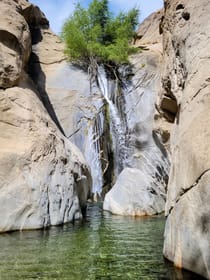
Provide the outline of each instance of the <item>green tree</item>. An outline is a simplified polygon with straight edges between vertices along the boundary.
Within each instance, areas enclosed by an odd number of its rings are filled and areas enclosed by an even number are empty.
[[[75,7],[74,13],[68,18],[63,27],[61,35],[66,44],[66,48],[65,51],[71,61],[87,66],[93,63],[100,63],[119,64],[127,62],[129,54],[133,53],[137,50],[129,44],[132,39],[135,32],[135,29],[138,23],[138,9],[134,8],[127,13],[121,13],[115,17],[112,14],[109,10],[108,0],[93,0],[87,9],[84,9],[79,3]]]

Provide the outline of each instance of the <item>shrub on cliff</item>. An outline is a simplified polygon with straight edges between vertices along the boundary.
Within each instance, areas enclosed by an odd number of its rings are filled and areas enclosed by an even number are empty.
[[[118,64],[128,62],[128,55],[136,51],[136,49],[129,44],[133,37],[138,20],[138,10],[135,8],[126,13],[121,13],[114,17],[109,9],[108,0],[93,0],[87,9],[83,8],[80,4],[76,5],[74,12],[67,20],[64,25],[62,31],[62,37],[66,44],[66,49],[65,51],[71,61],[87,66],[96,63],[105,63]]]

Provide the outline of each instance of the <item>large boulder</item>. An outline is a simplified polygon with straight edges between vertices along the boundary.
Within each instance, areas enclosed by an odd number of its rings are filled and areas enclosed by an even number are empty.
[[[125,168],[120,174],[115,185],[113,187],[108,193],[105,197],[103,209],[111,212],[115,214],[127,216],[137,216],[154,215],[163,212],[165,205],[165,191],[164,187],[159,189],[154,185],[151,184],[150,178],[145,177],[145,174],[141,170],[134,168]]]
[[[178,110],[176,116],[171,139],[172,163],[169,179],[169,183],[167,196],[166,213],[167,217],[165,233],[164,254],[168,259],[174,262],[176,266],[185,268],[191,270],[200,274],[207,278],[210,278],[210,253],[209,249],[210,239],[210,225],[208,217],[210,212],[209,200],[210,168],[210,148],[209,144],[210,138],[210,59],[210,39],[209,35],[210,31],[210,23],[209,19],[210,7],[208,0],[197,1],[195,0],[189,1],[185,0],[181,1],[174,0],[172,1],[165,1],[165,14],[163,22],[164,40],[164,50],[163,91],[164,95],[176,101]]]
[[[0,216],[0,231],[6,231],[10,230],[38,228],[64,223],[81,217],[80,206],[85,206],[84,195],[81,199],[80,204],[77,194],[82,192],[81,187],[87,198],[88,170],[84,160],[78,149],[74,146],[59,132],[47,113],[35,92],[29,88],[14,87],[1,92],[0,97],[0,128],[1,132],[0,139],[0,175],[1,179],[0,190],[0,203],[1,207]]]
[[[91,179],[88,167],[80,151],[62,133],[49,113],[49,109],[42,98],[42,94],[25,71],[29,69],[28,60],[31,49],[31,36],[33,41],[34,29],[39,30],[40,25],[44,28],[48,28],[48,22],[39,9],[26,1],[9,1],[5,0],[0,2],[1,24],[1,60],[2,69],[6,65],[12,63],[7,69],[12,69],[12,72],[2,70],[0,95],[0,211],[0,232],[16,230],[41,228],[64,223],[80,218],[85,211],[87,199],[91,191]]]

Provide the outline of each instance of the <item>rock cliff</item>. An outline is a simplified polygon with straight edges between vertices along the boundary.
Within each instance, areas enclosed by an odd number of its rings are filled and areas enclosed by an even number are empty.
[[[175,121],[171,134],[171,150],[172,156],[167,197],[166,210],[166,214],[167,218],[165,231],[164,254],[167,258],[174,262],[176,266],[183,267],[198,273],[210,279],[210,253],[209,249],[210,241],[210,224],[209,220],[210,208],[209,203],[210,193],[209,189],[210,179],[210,147],[209,143],[210,137],[210,37],[210,22],[209,18],[210,8],[209,0],[195,1],[197,0],[187,1],[169,0],[165,2],[165,12],[163,22],[162,21],[164,51],[163,74],[162,80],[163,84],[163,99],[173,100],[177,107]]]
[[[161,74],[160,70],[162,63],[162,37],[159,33],[159,24],[163,14],[162,10],[153,14],[141,24],[138,33],[138,38],[135,42],[135,46],[141,48],[141,52],[131,57],[130,58],[133,76],[127,86],[127,90],[124,94],[125,112],[128,140],[127,144],[128,154],[128,158],[127,163],[119,178],[114,186],[105,197],[104,205],[104,209],[116,214],[137,216],[142,215],[150,215],[163,212],[165,207],[166,190],[169,168],[169,160],[167,151],[165,147],[168,142],[169,138],[165,139],[165,135],[169,130],[170,124],[156,110],[156,99],[160,91],[161,83]],[[158,121],[154,123],[154,116],[156,113]]]
[[[148,182],[145,191],[149,198],[147,208],[139,210],[140,205],[133,203],[130,211],[122,210],[127,203],[122,203],[122,209],[121,214],[131,215],[142,214],[153,214],[163,212],[165,205],[165,190],[169,165],[166,151],[162,144],[162,135],[158,129],[153,129],[153,118],[155,110],[156,93],[160,87],[160,67],[162,58],[161,37],[158,30],[158,26],[162,15],[162,11],[152,16],[155,20],[155,31],[156,37],[151,38],[151,20],[147,21],[139,31],[142,35],[141,44],[146,48],[143,53],[132,57],[133,69],[117,69],[123,84],[119,85],[119,80],[112,76],[100,66],[93,77],[81,69],[67,62],[63,54],[64,47],[57,37],[45,28],[46,23],[42,24],[38,34],[34,26],[30,27],[32,31],[32,53],[29,72],[33,80],[37,85],[41,99],[48,109],[50,115],[62,132],[78,146],[86,157],[91,168],[93,181],[93,192],[101,194],[103,190],[111,187],[124,167],[140,169],[143,177],[142,182]],[[142,183],[139,187],[139,193],[143,192],[141,188]],[[130,83],[130,76],[134,76]],[[109,207],[110,212],[115,210]],[[139,41],[135,41],[138,47]],[[155,208],[152,201],[155,201]],[[50,44],[54,48],[49,48]]]
[[[130,58],[132,69],[123,67],[116,72],[120,79],[111,76],[105,68],[99,67],[94,78],[68,62],[63,54],[64,46],[58,37],[53,34],[49,28],[49,22],[39,8],[24,0],[2,0],[0,6],[0,161],[0,231],[39,228],[64,223],[81,217],[81,209],[85,209],[86,200],[90,191],[91,179],[88,167],[79,149],[83,152],[91,167],[94,184],[94,192],[101,192],[105,185],[109,187],[115,182],[114,186],[105,198],[104,208],[114,213],[124,215],[149,215],[159,213],[165,210],[167,218],[165,230],[164,255],[176,265],[193,271],[210,279],[210,256],[209,249],[210,239],[209,206],[210,162],[209,158],[210,88],[210,24],[209,17],[210,9],[209,0],[192,1],[164,0],[164,10],[153,14],[141,24],[134,45],[142,50]],[[169,161],[171,165],[168,181]]]
[[[39,40],[39,38],[35,39],[32,47],[33,52],[31,58],[29,72],[40,93],[40,97],[46,105],[49,113],[58,127],[68,139],[75,143],[86,157],[90,165],[96,163],[98,154],[94,158],[94,138],[94,132],[90,132],[96,129],[98,134],[103,130],[103,118],[100,122],[100,114],[104,109],[104,99],[96,83],[96,81],[90,82],[90,76],[82,69],[68,62],[64,55],[64,45],[57,36],[54,35],[49,29],[41,28],[39,36],[44,39]],[[96,172],[101,167],[96,165],[91,168],[94,169],[94,174],[92,171],[93,183],[93,192],[98,188],[94,186],[100,181]],[[102,177],[101,179],[100,187],[102,187]],[[36,38],[37,34],[33,36]]]
[[[32,46],[36,40],[45,40],[41,33],[41,29],[51,34],[46,18],[38,8],[26,1],[9,1],[5,0],[0,2],[0,21],[1,25],[0,36],[0,89],[0,182],[0,231],[39,228],[68,222],[81,217],[81,208],[84,209],[90,188],[90,177],[88,168],[84,159],[79,150],[63,135],[55,118],[53,109],[48,102],[47,93],[41,92],[39,88],[32,80],[30,76],[32,71],[31,60],[34,56]],[[39,64],[39,54],[36,54],[37,64]],[[44,79],[41,86],[45,87]]]

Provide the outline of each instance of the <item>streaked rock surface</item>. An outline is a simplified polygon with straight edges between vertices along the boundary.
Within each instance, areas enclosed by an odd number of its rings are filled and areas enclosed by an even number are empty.
[[[166,195],[166,187],[168,178],[169,166],[169,161],[167,152],[165,148],[161,130],[162,124],[155,127],[154,120],[154,116],[156,112],[155,106],[161,85],[161,74],[160,70],[162,63],[162,48],[161,37],[159,33],[159,25],[162,14],[162,10],[153,14],[143,22],[138,31],[139,39],[135,41],[136,46],[140,46],[143,50],[130,58],[133,68],[133,76],[128,84],[127,89],[124,95],[125,101],[125,110],[128,140],[127,150],[128,158],[127,165],[130,169],[124,169],[117,180],[111,191],[105,196],[104,209],[110,211],[115,214],[128,215],[150,215],[164,212]]]
[[[178,267],[183,267],[198,273],[209,279],[210,277],[210,253],[209,249],[210,239],[210,225],[209,220],[210,208],[209,204],[210,166],[210,148],[209,144],[210,138],[210,53],[210,22],[209,18],[210,8],[209,1],[205,0],[199,1],[194,0],[190,1],[174,1],[165,1],[165,14],[163,22],[164,46],[164,54],[163,85],[164,95],[170,97],[177,103],[178,111],[176,115],[175,122],[171,135],[172,164],[169,179],[166,208],[167,219],[166,223],[164,249],[164,255]]]

